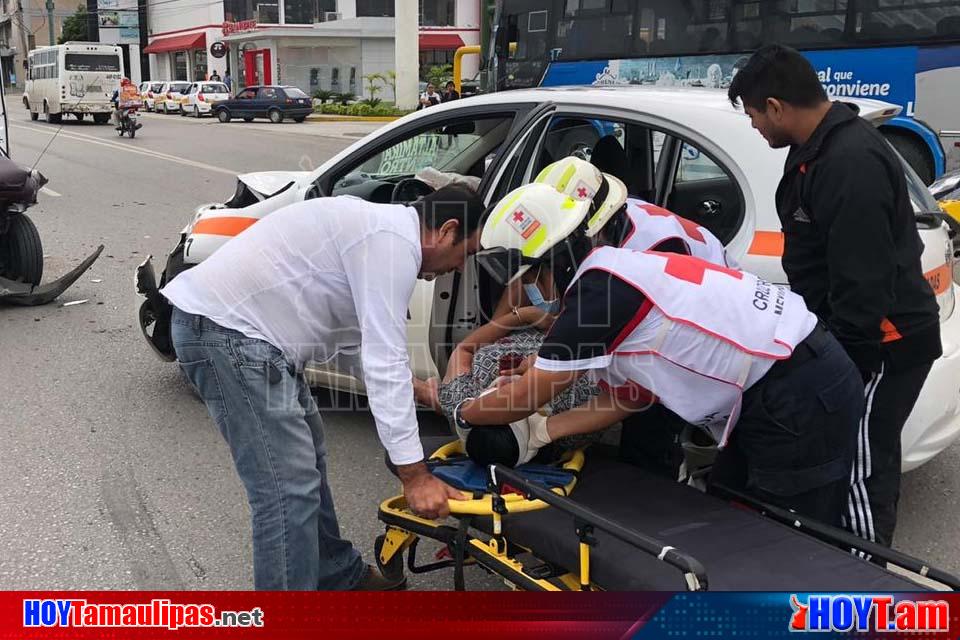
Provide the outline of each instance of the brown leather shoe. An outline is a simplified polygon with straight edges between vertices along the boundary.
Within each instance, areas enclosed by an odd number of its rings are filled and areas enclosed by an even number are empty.
[[[389,579],[383,576],[380,571],[376,569],[371,565],[367,565],[367,573],[352,590],[361,591],[394,591],[406,589],[406,577],[403,575],[396,579]]]

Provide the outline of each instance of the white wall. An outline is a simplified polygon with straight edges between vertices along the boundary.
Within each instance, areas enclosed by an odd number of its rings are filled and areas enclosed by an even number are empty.
[[[199,29],[208,25],[220,25],[224,20],[223,3],[206,0],[175,0],[171,3],[167,0],[147,0],[148,30],[149,35],[157,35],[169,32],[190,29]]]
[[[362,61],[359,81],[358,94],[362,93],[363,97],[367,99],[366,83],[363,79],[364,75],[375,73],[386,74],[386,72],[395,70],[395,47],[392,39],[376,38],[369,38],[362,41]],[[395,98],[389,85],[378,83],[385,88],[376,96],[385,100],[393,101]]]

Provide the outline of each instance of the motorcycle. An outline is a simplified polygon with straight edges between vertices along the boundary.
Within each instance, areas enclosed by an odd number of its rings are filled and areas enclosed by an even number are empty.
[[[116,128],[120,137],[127,133],[132,140],[135,137],[136,131],[143,126],[138,120],[138,112],[137,108],[122,108],[120,115],[120,125]]]
[[[102,244],[75,268],[57,280],[40,285],[43,273],[43,249],[37,228],[25,212],[28,208],[37,203],[37,194],[48,180],[37,171],[22,167],[0,153],[0,303],[31,306],[45,304],[54,300],[86,272],[99,256],[104,248]]]

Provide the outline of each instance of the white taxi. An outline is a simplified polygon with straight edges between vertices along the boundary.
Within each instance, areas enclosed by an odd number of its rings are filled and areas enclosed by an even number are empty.
[[[184,94],[180,101],[181,109],[181,115],[186,116],[200,117],[204,115],[212,115],[213,107],[219,102],[230,99],[229,89],[224,83],[212,81],[194,82]]]
[[[183,97],[184,92],[188,90],[190,86],[189,82],[168,81],[163,83],[160,89],[155,96],[155,105],[154,110],[166,114],[175,113],[180,111],[180,101]]]
[[[712,230],[742,267],[778,284],[787,282],[780,262],[784,241],[773,200],[787,151],[771,149],[742,113],[731,106],[722,90],[633,86],[620,87],[545,88],[494,93],[432,107],[401,118],[348,147],[311,172],[268,172],[240,175],[236,192],[228,201],[199,206],[167,264],[167,278],[204,259],[232,237],[279,207],[305,199],[348,194],[375,202],[409,202],[431,189],[412,177],[426,167],[481,178],[479,192],[488,205],[515,188],[531,181],[545,165],[572,152],[586,157],[623,179],[631,194],[656,203]],[[954,248],[936,204],[919,178],[903,163],[924,246],[923,267],[939,304],[944,356],[935,363],[903,434],[903,466],[906,471],[925,463],[960,436],[960,314],[954,311],[957,287],[951,277]],[[418,282],[409,307],[408,343],[413,373],[422,379],[442,372],[453,345],[488,317],[502,291],[471,261],[464,273]],[[362,384],[354,373],[333,365],[307,365],[312,383],[362,393]],[[862,116],[877,125],[896,115],[900,107],[876,101],[856,100]],[[140,313],[145,335],[151,339],[150,314]],[[153,274],[148,260],[139,275]]]

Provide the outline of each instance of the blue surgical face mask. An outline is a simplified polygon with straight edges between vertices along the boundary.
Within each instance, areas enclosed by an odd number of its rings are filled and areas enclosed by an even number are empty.
[[[524,284],[523,289],[531,304],[544,312],[554,314],[560,311],[560,300],[546,301],[539,288],[536,284]]]

